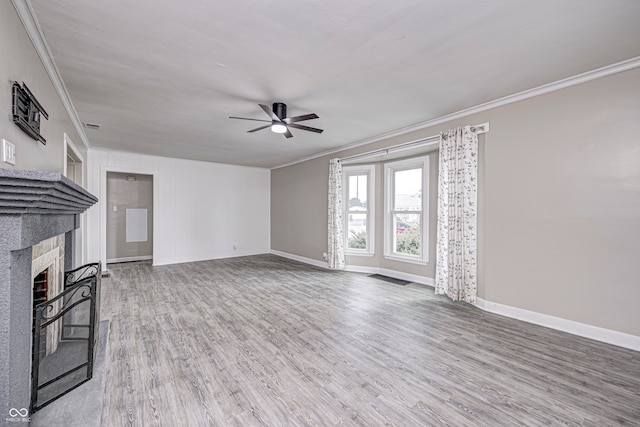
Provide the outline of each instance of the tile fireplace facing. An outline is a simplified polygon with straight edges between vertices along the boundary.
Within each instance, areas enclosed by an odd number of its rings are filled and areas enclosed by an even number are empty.
[[[31,355],[34,279],[40,271],[52,266],[51,273],[58,275],[65,270],[70,270],[74,264],[74,230],[79,227],[79,215],[97,202],[97,198],[61,174],[46,172],[0,169],[0,424],[8,415],[11,408],[20,410],[30,406]]]

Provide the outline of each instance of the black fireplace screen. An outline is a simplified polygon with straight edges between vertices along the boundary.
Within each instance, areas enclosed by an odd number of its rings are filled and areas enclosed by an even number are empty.
[[[92,263],[64,273],[64,290],[55,297],[37,305],[34,310],[33,347],[31,412],[33,413],[92,378],[95,347],[97,340],[97,328],[99,324],[99,303],[101,268],[101,263]]]

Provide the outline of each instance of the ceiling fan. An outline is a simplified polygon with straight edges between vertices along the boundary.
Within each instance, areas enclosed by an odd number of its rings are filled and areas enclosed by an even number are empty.
[[[248,131],[246,132],[250,133],[271,127],[272,132],[283,134],[287,138],[293,137],[293,136],[288,128],[293,128],[322,134],[323,130],[298,124],[297,122],[320,118],[317,114],[313,113],[292,117],[287,117],[287,107],[285,103],[275,102],[271,110],[267,105],[262,104],[258,104],[272,120],[267,120],[229,116],[229,118],[234,119],[257,121],[271,123]]]

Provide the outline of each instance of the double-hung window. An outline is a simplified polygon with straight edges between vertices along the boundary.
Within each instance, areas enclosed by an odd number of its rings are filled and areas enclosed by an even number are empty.
[[[344,200],[343,204],[345,211],[343,218],[345,245],[345,254],[371,256],[374,252],[374,227],[375,223],[374,210],[375,167],[371,165],[343,166],[344,187]]]
[[[428,156],[424,156],[385,164],[385,222],[384,226],[385,234],[384,254],[385,258],[422,264],[427,263],[428,257]]]

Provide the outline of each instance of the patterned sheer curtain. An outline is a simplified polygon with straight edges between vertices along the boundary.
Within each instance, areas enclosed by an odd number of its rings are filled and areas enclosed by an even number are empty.
[[[332,269],[345,269],[343,230],[343,179],[342,166],[339,158],[330,159],[328,194],[328,249],[327,253],[328,257],[328,267]]]
[[[464,127],[450,130],[445,134],[441,134],[438,189],[438,215],[435,287],[436,294],[445,294],[455,301],[460,300],[471,303],[476,303],[477,285],[477,159],[478,141],[477,134],[470,125]]]

